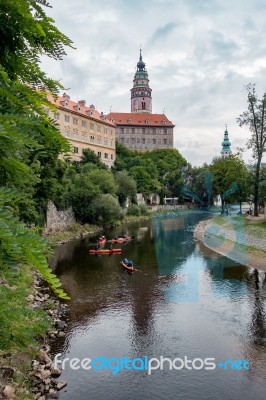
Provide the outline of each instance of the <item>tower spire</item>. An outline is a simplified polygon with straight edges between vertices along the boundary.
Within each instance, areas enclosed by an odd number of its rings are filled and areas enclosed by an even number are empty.
[[[142,50],[140,45],[140,53],[139,60],[137,64],[137,69],[134,76],[133,83],[133,87],[131,90],[131,112],[152,113],[152,103],[151,92],[152,90],[149,85],[148,73],[146,69],[146,65],[142,58]]]
[[[229,140],[227,126],[227,124],[225,124],[225,128],[226,126],[224,133],[224,139],[222,143],[221,157],[222,156],[224,158],[232,154],[231,147],[231,142]]]

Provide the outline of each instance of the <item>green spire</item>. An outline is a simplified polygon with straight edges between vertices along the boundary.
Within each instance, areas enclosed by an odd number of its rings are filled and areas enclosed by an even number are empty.
[[[231,142],[229,140],[227,126],[226,124],[226,128],[224,134],[224,139],[222,143],[222,147],[221,154],[222,157],[226,157],[232,153],[230,146],[231,146]]]

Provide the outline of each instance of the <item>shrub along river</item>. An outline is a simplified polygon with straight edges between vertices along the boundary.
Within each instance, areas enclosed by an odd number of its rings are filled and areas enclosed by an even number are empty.
[[[63,400],[107,399],[112,400],[166,399],[210,400],[227,399],[266,399],[266,344],[265,317],[266,301],[265,274],[236,263],[211,251],[193,239],[193,230],[196,224],[208,215],[197,212],[157,216],[151,220],[130,224],[105,233],[108,240],[124,232],[134,237],[130,242],[113,246],[122,248],[122,254],[94,256],[87,253],[97,238],[83,239],[57,247],[51,265],[60,278],[71,297],[68,325],[65,331],[67,335],[53,343],[53,354],[62,353],[59,359],[78,358],[72,362],[72,368],[67,360],[61,378],[69,383],[59,396]],[[137,270],[131,274],[123,270],[120,263],[123,257],[134,260]],[[79,361],[85,358],[95,361],[85,360],[82,369]],[[168,358],[160,361],[160,357]],[[149,365],[153,370],[147,370]]]

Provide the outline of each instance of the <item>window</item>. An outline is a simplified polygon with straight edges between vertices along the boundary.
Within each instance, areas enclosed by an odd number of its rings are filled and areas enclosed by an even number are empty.
[[[79,151],[78,147],[74,147],[74,154],[78,154],[79,152]]]
[[[104,133],[107,133],[107,128],[104,128]]]
[[[145,110],[146,109],[146,105],[145,102],[142,102],[142,110]]]
[[[167,139],[163,139],[163,144],[167,144]]]
[[[87,141],[87,135],[83,133],[82,135],[82,139],[83,141]]]
[[[165,127],[163,130],[164,135],[165,134],[167,134],[167,129]]]
[[[120,133],[124,133],[124,129],[122,128],[120,128]]]
[[[94,142],[94,136],[92,134],[90,137],[90,141],[93,142]]]
[[[153,139],[153,144],[156,144],[156,139]]]
[[[79,138],[78,133],[75,129],[73,132],[73,135],[74,139],[78,139]]]
[[[142,138],[142,144],[145,144],[145,138]]]
[[[134,144],[135,144],[135,138],[131,138],[131,143]]]
[[[82,120],[82,127],[86,127],[86,121],[84,120]]]
[[[100,132],[101,132],[101,126],[97,125],[97,131]]]
[[[101,152],[97,151],[99,152],[97,153],[100,158],[101,156]]]
[[[145,123],[148,124],[149,124],[149,120],[145,120]]]
[[[73,124],[76,124],[77,126],[78,122],[78,119],[74,117],[73,120]]]
[[[57,112],[54,113],[54,118],[55,120],[59,120],[60,116],[61,115]]]
[[[104,158],[107,159],[108,159],[108,153],[104,153]]]
[[[108,146],[108,139],[106,138],[104,138],[104,145],[107,146]]]
[[[111,139],[110,146],[113,147],[113,141]]]
[[[113,159],[113,154],[110,155],[111,159],[112,161]]]
[[[135,128],[132,128],[132,132],[134,135],[135,131]]]
[[[145,128],[142,128],[142,132],[144,135],[145,131]]]
[[[92,123],[90,123],[90,129],[94,130],[94,124]]]
[[[70,130],[66,130],[65,132],[65,136],[68,137],[70,137]]]
[[[101,142],[101,136],[98,135],[97,138],[97,143],[100,144]]]
[[[65,118],[65,122],[70,122],[70,117],[67,115],[65,115],[64,118]]]
[[[129,138],[126,138],[126,142],[129,143]]]

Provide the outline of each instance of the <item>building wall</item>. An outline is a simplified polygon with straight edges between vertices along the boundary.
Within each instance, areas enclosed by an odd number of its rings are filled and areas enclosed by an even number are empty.
[[[148,150],[166,148],[173,148],[173,127],[157,126],[156,127],[139,126],[117,125],[116,130],[116,137],[119,142],[132,149],[143,150],[143,151]]]
[[[102,162],[110,167],[114,164],[116,152],[115,145],[115,125],[106,119],[106,116],[97,112],[93,106],[83,108],[81,104],[81,108],[79,113],[78,109],[78,103],[68,101],[68,107],[64,107],[59,99],[56,103],[58,111],[54,112],[47,110],[47,112],[59,125],[61,134],[68,139],[73,147],[73,153],[72,158],[78,162],[82,156],[82,151],[85,149],[90,149],[100,156]],[[76,111],[73,107],[77,107]],[[87,112],[91,108],[91,112]],[[75,103],[77,106],[73,106]]]

